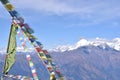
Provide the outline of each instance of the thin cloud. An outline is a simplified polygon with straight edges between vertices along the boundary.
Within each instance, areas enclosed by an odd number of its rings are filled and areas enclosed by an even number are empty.
[[[116,0],[112,1],[108,0],[104,1],[98,0],[97,1],[93,0],[88,1],[82,0],[75,0],[77,1],[69,0],[63,0],[65,1],[57,0],[23,0],[25,1],[17,0],[9,0],[11,1],[13,5],[19,9],[21,9],[35,11],[41,12],[47,14],[60,15],[69,14],[69,15],[74,17],[79,18],[84,21],[87,20],[86,22],[82,24],[78,23],[77,25],[89,26],[90,25],[95,25],[99,23],[120,17],[120,7],[118,3],[120,3]]]
[[[46,13],[51,13],[59,15],[62,14],[69,13],[73,13],[77,12],[77,10],[69,5],[65,3],[59,2],[61,1],[53,0],[25,0],[24,2],[20,0],[16,0],[18,1],[16,2],[12,0],[11,0],[17,7],[18,8],[24,8],[31,9]]]
[[[96,17],[97,18],[96,16],[105,17],[120,16],[120,8],[119,3],[118,5],[116,1],[112,2],[114,1],[110,2],[112,1],[98,1],[100,0],[96,1],[94,0],[90,1],[78,0],[74,1],[70,0],[71,1],[63,0],[65,1],[57,0],[25,0],[24,2],[20,0],[14,1],[16,0],[11,0],[12,3],[16,6],[18,7],[16,8],[26,9],[35,10],[46,13],[50,13],[59,15],[70,14],[74,13],[75,16],[75,14],[80,16],[81,18],[85,18],[89,17],[86,15],[89,15],[94,18]],[[75,3],[72,3],[73,2]]]

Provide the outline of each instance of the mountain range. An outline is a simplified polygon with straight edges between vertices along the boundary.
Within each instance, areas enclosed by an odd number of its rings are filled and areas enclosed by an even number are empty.
[[[115,39],[111,41],[106,40],[97,38],[97,39],[89,41],[85,39],[82,39],[76,43],[76,44],[63,47],[64,46],[60,46],[56,48],[49,52],[53,58],[53,59],[55,62],[59,67],[61,71],[64,75],[66,79],[67,80],[119,80],[120,78],[120,52],[119,47],[120,39],[118,38]],[[25,57],[26,53],[22,52],[17,52],[16,61],[14,65],[10,71],[10,73],[14,74],[18,74],[18,73],[22,75],[32,76],[31,73],[31,71],[28,65],[28,63]],[[36,54],[36,52],[35,51],[31,52],[33,51],[27,53],[31,54],[32,58],[33,61],[37,70],[37,73],[41,80],[49,80],[49,75],[46,69],[42,63],[42,62]],[[0,75],[2,75],[3,63],[4,63],[5,55],[6,54],[0,54]],[[0,53],[2,53],[1,51]]]
[[[76,43],[72,45],[61,45],[51,50],[57,52],[61,52],[73,50],[83,46],[99,46],[103,47],[103,50],[106,46],[110,46],[109,47],[114,49],[120,51],[120,38],[116,38],[112,40],[108,40],[100,38],[95,38],[97,39],[88,40],[83,38],[81,39]]]

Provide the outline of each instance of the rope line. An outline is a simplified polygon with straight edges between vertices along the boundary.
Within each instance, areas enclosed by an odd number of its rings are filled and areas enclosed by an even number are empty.
[[[35,66],[34,68],[34,63],[32,61],[30,54],[27,53],[28,50],[26,45],[26,41],[27,39],[20,36],[20,31],[17,31],[17,34],[21,42],[21,44],[24,49],[24,50],[27,54],[26,53],[26,58],[29,64],[32,74],[34,78],[34,80],[39,80],[38,75],[37,77]]]

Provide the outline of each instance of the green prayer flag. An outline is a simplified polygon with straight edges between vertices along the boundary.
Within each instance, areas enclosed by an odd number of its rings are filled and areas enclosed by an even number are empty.
[[[9,38],[7,50],[7,53],[5,61],[4,69],[3,73],[6,74],[8,73],[15,61],[16,51],[16,34],[17,26],[13,25],[11,25],[11,28]]]

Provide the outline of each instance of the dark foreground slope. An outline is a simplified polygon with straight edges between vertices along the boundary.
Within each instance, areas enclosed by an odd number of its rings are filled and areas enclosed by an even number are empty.
[[[107,47],[103,49],[103,48],[99,46],[98,47],[88,46],[84,46],[86,47],[81,47],[75,50],[63,52],[52,52],[50,53],[52,56],[55,62],[57,63],[61,70],[64,75],[65,75],[66,79],[67,80],[119,80],[120,78],[120,52],[115,50],[108,47]],[[25,54],[24,53],[20,53],[18,54],[17,55],[17,59],[15,64],[11,70],[10,73],[15,74],[19,74],[24,75],[31,76],[31,72],[27,62],[25,58]],[[48,75],[47,71],[40,60],[39,59],[35,54],[36,53],[32,53],[31,55],[37,69],[37,72],[41,80],[49,80],[49,73]],[[2,73],[3,62],[0,62],[0,73],[1,71]],[[0,55],[0,59],[4,59],[3,55]],[[1,76],[1,73],[0,74]]]

